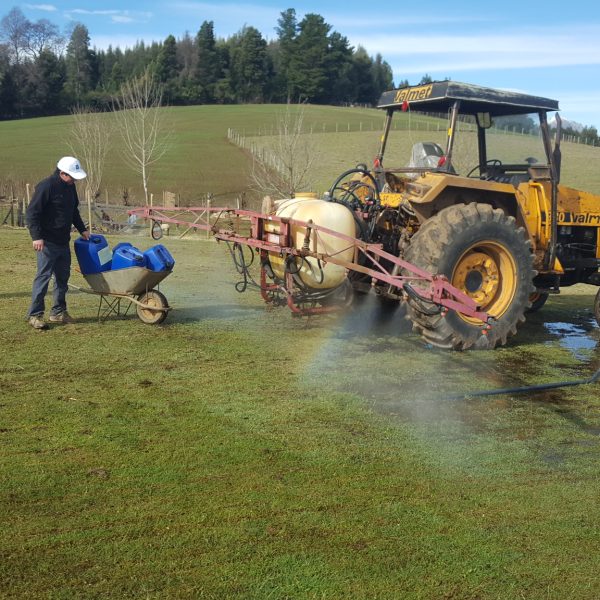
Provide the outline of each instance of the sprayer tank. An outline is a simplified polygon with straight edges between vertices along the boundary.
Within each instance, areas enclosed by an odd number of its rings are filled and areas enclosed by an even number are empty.
[[[276,216],[304,222],[311,221],[315,224],[335,231],[350,237],[356,237],[356,225],[351,211],[343,205],[319,199],[301,197],[285,200],[279,202],[275,212]],[[340,285],[346,277],[346,268],[329,262],[323,263],[312,257],[298,258],[292,268],[308,288],[321,290],[334,288]],[[354,247],[345,240],[320,231],[311,230],[309,246],[310,250],[317,253],[334,256],[339,259],[352,262],[354,257]],[[270,253],[270,262],[274,273],[280,280],[285,278],[285,259],[277,253]],[[307,228],[293,224],[291,228],[292,246],[298,249],[303,248]],[[278,228],[278,224],[273,223],[272,228]]]

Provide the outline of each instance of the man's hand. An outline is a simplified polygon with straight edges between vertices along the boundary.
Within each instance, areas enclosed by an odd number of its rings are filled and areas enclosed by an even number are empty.
[[[43,251],[44,247],[44,240],[42,239],[38,240],[34,240],[33,243],[33,248],[36,252],[40,252]]]
[[[90,233],[88,230],[84,230],[86,231],[81,232],[81,238],[82,236],[85,240],[89,240],[90,238]]]

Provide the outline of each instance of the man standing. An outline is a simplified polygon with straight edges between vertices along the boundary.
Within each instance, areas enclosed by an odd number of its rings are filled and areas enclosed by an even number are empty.
[[[27,210],[27,224],[37,256],[37,272],[33,282],[32,301],[28,314],[29,324],[36,329],[44,329],[48,326],[43,319],[45,307],[44,300],[51,276],[54,275],[55,281],[53,296],[53,304],[49,317],[49,322],[62,323],[74,322],[67,311],[65,298],[70,274],[71,256],[69,243],[71,228],[73,224],[85,239],[89,239],[89,234],[80,215],[78,207],[79,202],[75,182],[87,176],[76,158],[68,156],[59,160],[54,174],[43,180],[37,185],[32,199]]]

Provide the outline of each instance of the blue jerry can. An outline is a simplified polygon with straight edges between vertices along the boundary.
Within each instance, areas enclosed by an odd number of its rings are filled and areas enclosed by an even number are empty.
[[[108,242],[104,236],[97,234],[91,234],[89,241],[81,237],[75,240],[74,244],[75,252],[82,274],[92,274],[110,270],[112,263],[112,254],[108,246]]]
[[[146,259],[146,267],[153,271],[157,271],[172,270],[175,262],[172,256],[165,246],[159,244],[150,248],[143,253]]]
[[[112,259],[112,270],[134,267],[146,267],[146,260],[143,253],[138,249],[127,243],[123,243],[116,246],[113,252]]]

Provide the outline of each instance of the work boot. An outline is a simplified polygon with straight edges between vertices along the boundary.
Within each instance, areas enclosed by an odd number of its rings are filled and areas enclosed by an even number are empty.
[[[49,321],[54,323],[58,323],[69,324],[75,323],[75,321],[66,310],[61,313],[49,316]]]
[[[31,315],[28,321],[31,326],[35,329],[40,330],[48,328],[46,323],[43,319],[43,315]]]

